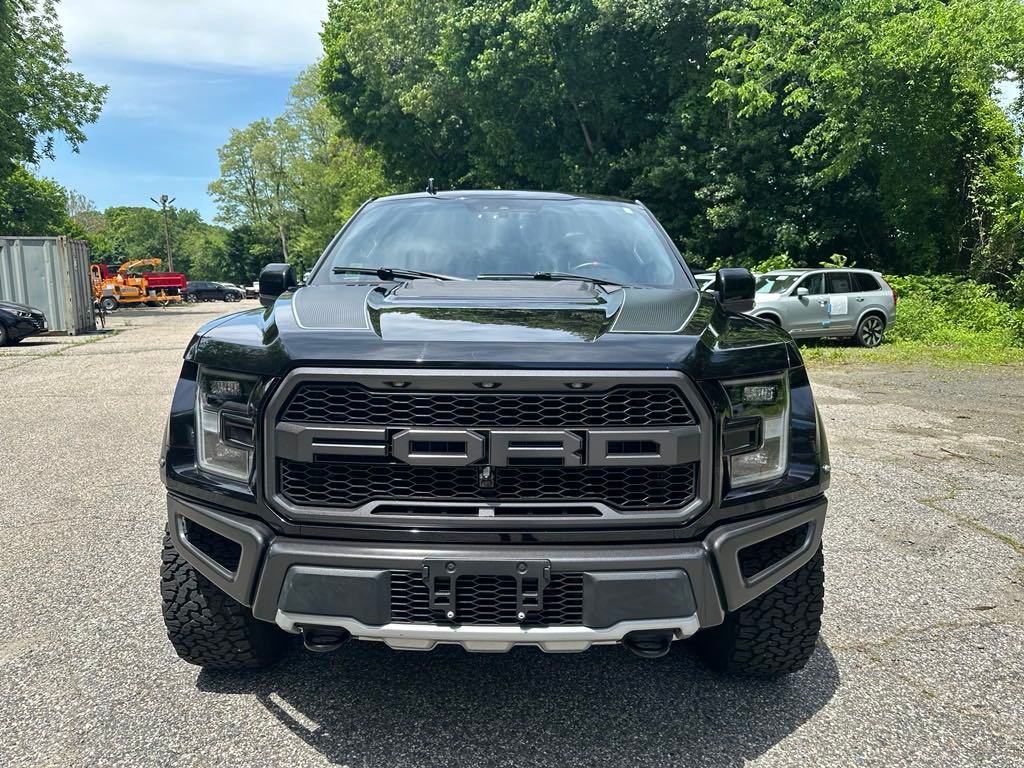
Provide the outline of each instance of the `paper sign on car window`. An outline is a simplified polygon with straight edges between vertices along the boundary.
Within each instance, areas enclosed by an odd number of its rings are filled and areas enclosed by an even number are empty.
[[[848,311],[848,298],[845,296],[832,296],[828,306],[828,314],[833,315],[845,315]]]

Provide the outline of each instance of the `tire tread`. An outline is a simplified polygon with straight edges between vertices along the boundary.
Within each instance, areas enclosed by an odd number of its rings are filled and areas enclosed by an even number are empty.
[[[777,585],[738,610],[727,614],[724,624],[700,632],[696,637],[699,650],[714,669],[740,676],[768,679],[795,672],[803,668],[814,652],[820,632],[824,601],[824,556],[820,547],[810,561]],[[786,553],[770,546],[763,549],[764,568],[775,562]],[[780,540],[779,547],[785,546],[785,542]]]
[[[188,662],[209,669],[259,669],[278,661],[285,649],[288,636],[275,626],[255,619],[246,607],[229,597],[189,564],[175,548],[169,534],[165,532],[161,568],[161,589],[163,616],[168,637],[179,657]]]

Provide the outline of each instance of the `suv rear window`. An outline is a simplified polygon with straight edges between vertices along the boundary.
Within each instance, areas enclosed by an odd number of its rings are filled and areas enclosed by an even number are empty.
[[[874,276],[866,273],[853,273],[853,277],[854,285],[857,291],[862,292],[876,291],[881,289],[877,280]]]

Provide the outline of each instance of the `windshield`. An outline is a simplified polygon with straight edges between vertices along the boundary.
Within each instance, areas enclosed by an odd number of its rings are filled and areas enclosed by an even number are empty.
[[[756,293],[761,294],[779,294],[784,292],[789,289],[800,276],[791,274],[777,275],[769,275],[759,277],[756,284]]]
[[[385,201],[370,206],[356,217],[313,277],[314,285],[368,278],[364,275],[344,272],[344,267],[422,271],[463,278],[562,273],[632,285],[670,287],[683,275],[680,263],[648,216],[635,205],[602,201],[467,197]]]

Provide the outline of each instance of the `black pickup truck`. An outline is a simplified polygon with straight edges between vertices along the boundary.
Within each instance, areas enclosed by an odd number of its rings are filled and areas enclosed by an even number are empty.
[[[396,649],[427,650],[442,642],[498,653],[525,644],[551,652],[582,651],[595,644],[620,643],[645,658],[667,654],[675,640],[689,639],[715,668],[766,678],[800,669],[814,651],[823,607],[822,533],[830,468],[825,435],[798,348],[782,329],[741,314],[753,305],[753,278],[745,269],[720,270],[714,291],[701,293],[677,249],[650,212],[638,202],[545,193],[447,192],[395,196],[369,201],[342,229],[300,287],[288,265],[269,265],[260,277],[261,308],[222,317],[201,328],[188,346],[172,405],[161,462],[169,515],[162,565],[163,610],[169,638],[182,659],[209,668],[256,668],[276,661],[296,634],[310,650],[332,651],[351,638],[381,641]]]

